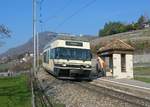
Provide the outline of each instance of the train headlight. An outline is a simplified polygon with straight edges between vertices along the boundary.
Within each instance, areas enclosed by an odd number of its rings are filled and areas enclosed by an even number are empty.
[[[87,68],[88,68],[92,67],[89,65],[84,66]]]
[[[62,64],[63,68],[64,67],[68,66],[66,64]]]

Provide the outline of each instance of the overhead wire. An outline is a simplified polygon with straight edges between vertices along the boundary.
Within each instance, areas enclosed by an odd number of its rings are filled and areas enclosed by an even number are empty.
[[[56,13],[58,13],[53,15],[52,15],[47,18],[44,22],[45,23],[52,19],[59,17],[58,16],[58,14],[60,14],[64,12],[68,6],[70,6],[73,0],[69,0],[66,4],[65,2],[65,6],[64,4],[63,7],[62,7],[55,12]]]
[[[44,1],[45,0],[40,0],[39,3],[39,20],[38,20],[41,32],[40,30],[41,33],[43,30],[43,21],[42,17],[43,19],[42,10],[42,5]]]
[[[75,16],[83,10],[93,4],[96,0],[93,0],[87,3],[83,6],[77,10],[69,16],[62,21],[62,22],[58,24],[54,30],[56,30],[62,26],[63,25],[69,20],[73,17]]]
[[[44,1],[45,0],[40,0],[39,4],[40,4],[39,8],[40,6],[39,10],[40,8],[39,20],[41,31],[42,31],[44,23],[45,25],[46,23],[46,22],[53,18],[54,18],[58,17],[58,14],[60,14],[64,11],[65,11],[66,8],[71,4],[73,0],[69,0],[64,6],[59,9],[61,10],[56,12],[57,14],[57,15],[53,15],[53,17],[52,16],[48,18],[45,20],[42,19],[43,15],[42,17],[42,5]],[[69,20],[78,14],[83,10],[93,4],[96,0],[92,0],[88,2],[84,5],[78,9],[76,11],[66,18],[54,28],[55,31],[63,25]]]

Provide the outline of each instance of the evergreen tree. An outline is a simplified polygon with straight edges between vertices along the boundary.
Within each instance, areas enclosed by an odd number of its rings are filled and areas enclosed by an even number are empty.
[[[138,26],[139,29],[143,29],[144,28],[144,24],[145,24],[148,22],[148,18],[145,16],[141,15],[137,22]]]
[[[126,25],[120,22],[111,22],[105,23],[104,28],[99,30],[99,36],[104,36],[120,33],[134,30],[143,29],[145,24],[150,24],[150,19],[148,17],[141,15],[136,23],[134,23]]]

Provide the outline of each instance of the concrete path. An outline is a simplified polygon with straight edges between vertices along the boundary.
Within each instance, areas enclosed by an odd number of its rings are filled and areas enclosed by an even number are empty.
[[[118,79],[108,78],[110,79],[106,78],[99,78],[110,82],[112,82],[118,84],[126,85],[135,87],[139,88],[143,88],[148,89],[150,90],[150,83],[147,83],[135,80],[127,79]]]

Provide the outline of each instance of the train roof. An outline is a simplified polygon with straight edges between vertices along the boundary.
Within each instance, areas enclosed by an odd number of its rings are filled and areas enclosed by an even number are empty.
[[[78,36],[59,36],[55,38],[54,37],[53,41],[56,40],[71,40],[76,41],[89,42],[89,38],[88,40],[87,38],[83,36],[84,37]]]
[[[53,39],[47,44],[45,45],[44,49],[48,48],[52,42],[56,41],[57,40],[64,40],[68,41],[66,40],[71,41],[84,42],[89,42],[89,40],[85,37],[71,36],[59,36]]]

